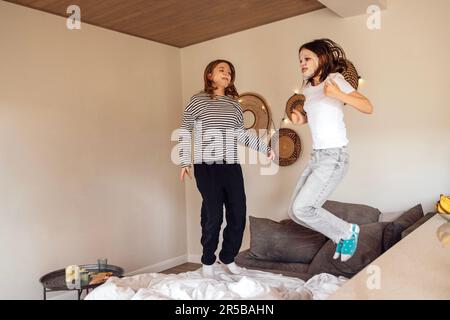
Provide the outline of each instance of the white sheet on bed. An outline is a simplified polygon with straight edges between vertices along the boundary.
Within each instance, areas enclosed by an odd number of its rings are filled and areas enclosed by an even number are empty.
[[[158,273],[150,273],[120,278],[113,277],[103,284],[92,291],[86,296],[85,300],[126,299],[138,300],[155,299],[212,300],[250,299],[295,300],[324,299],[337,290],[347,279],[343,277],[336,277],[332,275],[323,273],[315,276],[306,282],[299,279],[261,271],[245,269],[241,275],[233,275],[227,272],[224,266],[217,264],[214,268],[214,278],[204,278],[200,269],[196,271],[169,275]]]

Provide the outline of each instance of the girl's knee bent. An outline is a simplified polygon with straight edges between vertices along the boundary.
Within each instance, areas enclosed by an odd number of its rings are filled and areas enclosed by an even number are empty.
[[[305,219],[310,218],[315,215],[315,210],[317,209],[311,206],[299,206],[297,207],[293,207],[290,213],[296,217],[297,219],[301,220]]]

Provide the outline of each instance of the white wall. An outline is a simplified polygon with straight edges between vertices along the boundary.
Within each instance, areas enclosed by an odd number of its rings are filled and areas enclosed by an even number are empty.
[[[343,19],[326,9],[299,16],[210,41],[182,49],[183,97],[185,104],[191,95],[202,88],[202,76],[205,65],[215,58],[224,58],[233,62],[237,70],[236,86],[240,92],[253,91],[263,95],[270,105],[277,127],[283,115],[286,101],[298,87],[301,79],[297,54],[300,44],[317,38],[328,37],[341,44],[365,80],[359,90],[371,99],[375,108],[375,114],[368,116],[347,107],[345,113],[350,145],[351,166],[347,176],[331,197],[335,200],[367,204],[378,208],[383,212],[392,212],[405,210],[420,202],[426,211],[431,211],[440,193],[450,193],[450,128],[448,124],[450,117],[450,99],[448,87],[450,41],[448,35],[450,27],[450,2],[446,0],[421,1],[417,0],[390,0],[386,11],[381,12],[381,30],[370,31],[366,26],[366,15]],[[247,199],[248,215],[270,218],[276,220],[287,218],[287,207],[296,181],[306,164],[311,150],[311,140],[308,127],[292,127],[300,134],[304,149],[301,159],[291,166],[281,168],[275,176],[260,176],[258,166],[244,166]],[[201,199],[194,182],[188,181],[186,188],[186,198],[188,221],[188,248],[191,260],[196,261],[201,253],[200,238],[200,213]],[[249,234],[247,228],[242,249],[248,247]]]
[[[171,143],[169,134],[179,125],[181,98],[180,49],[83,24],[81,30],[68,31],[63,18],[0,1],[0,284],[0,299],[41,299],[42,291],[38,278],[46,272],[72,264],[93,263],[100,256],[107,256],[110,263],[122,266],[127,272],[150,266],[163,267],[161,263],[168,260],[176,264],[186,259],[186,225],[184,187],[178,182],[178,169],[170,160]]]

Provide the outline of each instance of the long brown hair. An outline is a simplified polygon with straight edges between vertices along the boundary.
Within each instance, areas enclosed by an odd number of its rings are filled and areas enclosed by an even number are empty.
[[[209,63],[205,69],[204,74],[204,92],[208,93],[212,97],[214,97],[214,90],[217,89],[213,84],[212,80],[208,79],[208,75],[211,74],[216,66],[221,63],[226,63],[229,65],[231,72],[231,80],[229,86],[225,88],[225,95],[236,99],[239,95],[234,85],[235,77],[235,69],[232,63],[226,60],[219,59],[213,61]]]
[[[329,39],[324,38],[322,39],[317,39],[302,45],[299,50],[299,54],[302,49],[307,49],[315,53],[318,57],[318,67],[314,74],[309,78],[307,82],[312,82],[314,78],[320,74],[320,83],[326,79],[330,73],[334,73],[337,72],[341,73],[346,70],[347,66],[346,61],[347,59],[344,50],[337,44],[333,41]]]

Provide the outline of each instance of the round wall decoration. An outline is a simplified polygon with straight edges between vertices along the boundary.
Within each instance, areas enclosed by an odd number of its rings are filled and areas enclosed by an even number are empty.
[[[270,142],[270,146],[277,155],[278,162],[276,158],[275,161],[281,166],[288,166],[292,164],[300,157],[301,149],[301,143],[300,138],[297,133],[293,130],[288,128],[281,128],[275,133]]]
[[[303,115],[307,115],[303,109],[305,101],[305,96],[302,94],[293,94],[288,100],[286,104],[285,111],[289,119],[292,121],[292,111],[295,109],[302,113]]]
[[[353,63],[348,60],[345,60],[346,65],[346,69],[340,73],[344,76],[344,77],[346,81],[350,83],[355,90],[359,89],[358,88],[359,82],[359,76],[357,71]]]
[[[263,136],[269,130],[271,122],[270,108],[264,98],[258,94],[254,93],[244,93],[239,96],[238,100],[242,108],[244,120],[244,125],[245,129],[255,129],[258,135]],[[262,129],[266,131],[258,131]]]

